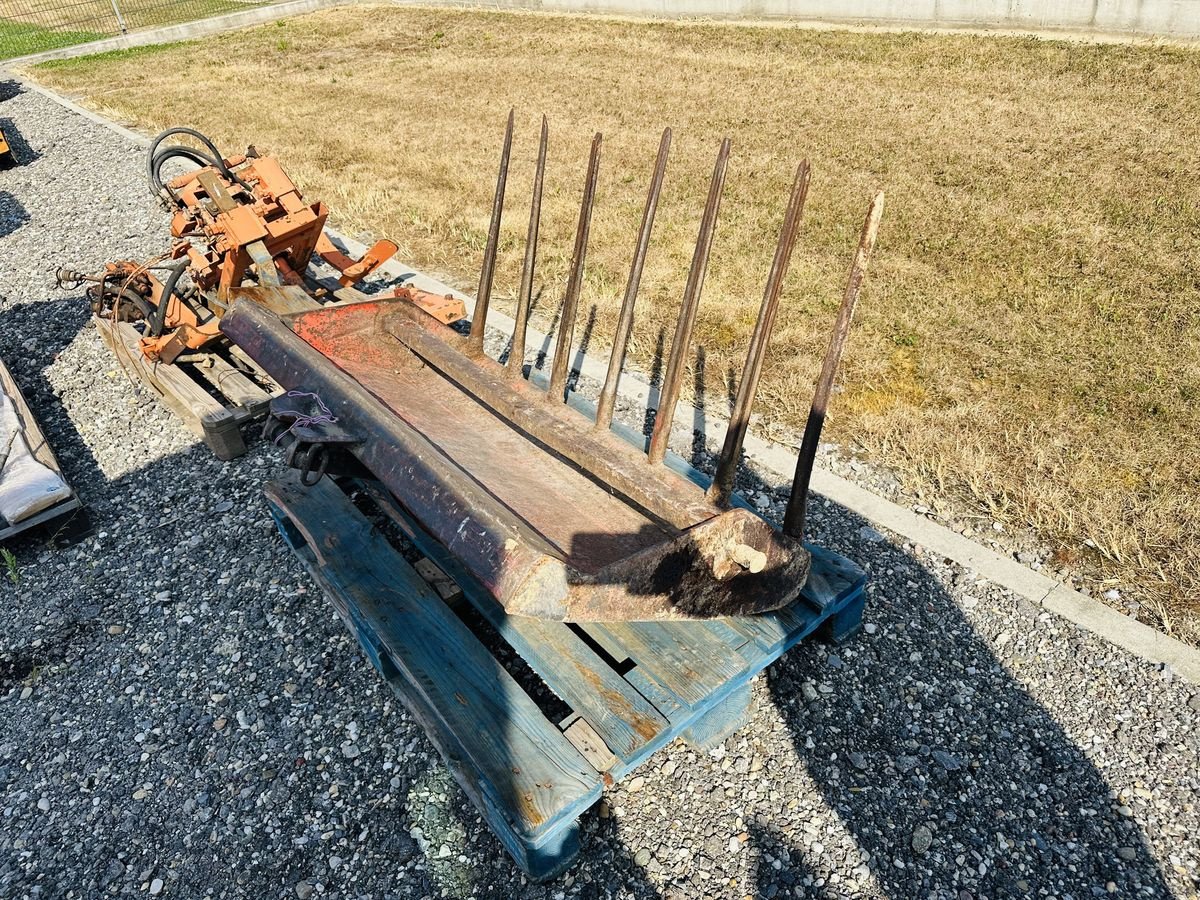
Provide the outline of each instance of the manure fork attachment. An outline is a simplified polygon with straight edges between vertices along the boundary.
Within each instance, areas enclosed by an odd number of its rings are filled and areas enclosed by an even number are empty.
[[[800,228],[811,175],[807,161],[798,165],[716,476],[702,486],[665,463],[673,416],[687,366],[731,152],[728,138],[720,144],[685,285],[654,426],[647,442],[612,426],[613,407],[667,164],[672,132],[664,131],[649,186],[604,386],[592,416],[568,408],[568,374],[600,166],[602,135],[593,137],[547,388],[523,377],[522,363],[536,261],[548,128],[542,120],[512,351],[503,365],[485,354],[484,342],[511,156],[514,114],[506,125],[471,329],[465,337],[398,299],[367,299],[321,308],[289,284],[270,289],[290,299],[266,301],[263,288],[231,288],[220,330],[294,396],[274,401],[271,433],[310,481],[349,462],[368,470],[432,538],[441,544],[508,614],[572,622],[676,620],[760,615],[795,603],[811,569],[811,554],[803,543],[805,494],[813,458],[806,443],[788,507],[788,526],[779,531],[733,499],[734,479],[782,290]],[[882,213],[882,194],[871,204],[814,405],[810,431],[816,435]],[[296,415],[297,397],[319,398],[322,415]]]
[[[685,377],[731,153],[730,140],[720,142],[682,298],[653,427],[648,438],[612,418],[666,172],[672,131],[662,133],[638,230],[608,366],[597,404],[586,403],[570,388],[571,358],[600,169],[602,136],[592,141],[552,362],[544,383],[522,367],[535,282],[549,127],[542,118],[511,351],[504,365],[487,355],[484,344],[515,128],[509,114],[472,321],[467,335],[447,326],[465,313],[458,301],[407,285],[384,297],[362,294],[353,285],[396,251],[384,240],[356,261],[324,237],[325,207],[307,203],[273,158],[253,151],[226,159],[198,133],[178,128],[158,138],[147,161],[152,188],[172,208],[172,244],[159,260],[111,263],[100,275],[59,274],[64,285],[87,282],[99,323],[148,381],[164,378],[200,355],[227,352],[233,376],[262,372],[276,387],[264,431],[294,471],[266,487],[267,503],[284,539],[326,594],[367,655],[441,752],[456,779],[522,870],[539,880],[565,869],[579,849],[579,817],[610,787],[676,737],[709,748],[747,721],[753,677],[802,639],[817,633],[841,642],[859,630],[866,575],[852,562],[804,541],[809,477],[833,383],[882,214],[882,193],[870,205],[812,403],[782,530],[773,527],[733,493],[737,471],[811,180],[807,161],[798,165],[715,475],[710,479],[667,450],[673,417]],[[561,719],[496,648],[499,639],[510,645],[570,713]],[[163,167],[179,158],[200,168],[169,179]],[[335,269],[333,281],[313,271],[314,257]],[[173,135],[200,140],[201,148],[165,143]]]

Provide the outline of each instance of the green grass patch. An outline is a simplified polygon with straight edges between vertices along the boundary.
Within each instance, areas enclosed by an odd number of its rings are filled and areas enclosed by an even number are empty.
[[[110,34],[85,30],[64,30],[48,28],[25,23],[0,20],[0,59],[9,59],[97,40],[111,36]]]
[[[110,0],[76,0],[70,6],[31,12],[15,6],[12,0],[0,0],[0,59],[8,59],[116,36],[121,33],[121,24],[114,12]],[[162,27],[253,9],[263,4],[224,0],[176,0],[140,6],[133,2],[118,0],[125,27],[130,32]],[[128,57],[106,53],[94,55],[102,59],[122,59]],[[126,51],[115,51],[116,54],[137,54],[142,48]]]

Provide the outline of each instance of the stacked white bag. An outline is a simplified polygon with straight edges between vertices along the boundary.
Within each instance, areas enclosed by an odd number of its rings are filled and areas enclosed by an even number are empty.
[[[33,455],[25,438],[22,425],[12,400],[0,389],[0,518],[13,525],[48,508],[69,497],[71,492],[64,481],[53,471],[38,461]]]

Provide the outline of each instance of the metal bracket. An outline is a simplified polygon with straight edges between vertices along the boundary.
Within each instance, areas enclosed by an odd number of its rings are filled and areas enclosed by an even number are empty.
[[[263,430],[264,439],[284,448],[286,465],[299,470],[301,483],[309,487],[316,485],[328,471],[332,457],[341,458],[349,455],[339,452],[361,442],[361,438],[340,426],[337,419],[317,394],[303,391],[290,391],[272,399]]]

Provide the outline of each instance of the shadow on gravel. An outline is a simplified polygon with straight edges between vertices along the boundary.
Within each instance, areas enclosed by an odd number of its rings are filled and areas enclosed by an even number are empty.
[[[0,238],[6,237],[18,230],[30,221],[30,215],[18,199],[8,192],[0,190]],[[4,120],[0,119],[0,128]]]
[[[1170,892],[1135,822],[1116,814],[1103,776],[1042,707],[1003,668],[934,575],[899,549],[859,532],[865,521],[819,501],[813,504],[813,537],[867,567],[873,581],[866,616],[876,629],[831,652],[806,642],[768,670],[766,682],[798,757],[863,854],[839,867],[840,884],[830,883],[831,872],[805,860],[813,845],[794,842],[805,820],[788,808],[789,796],[764,797],[743,810],[751,847],[749,880],[759,896],[840,897],[851,877],[891,898],[996,898],[1042,893],[1063,897],[1120,896],[1166,897]],[[91,824],[98,839],[70,846],[64,835],[35,835],[40,852],[83,867],[90,891],[130,887],[156,862],[142,846],[163,830],[179,842],[179,889],[191,881],[236,892],[273,885],[286,892],[313,873],[315,849],[281,834],[255,837],[263,852],[255,874],[208,861],[239,852],[240,831],[218,832],[215,824],[270,795],[277,815],[294,824],[327,809],[334,831],[356,836],[356,848],[402,867],[420,855],[406,830],[415,822],[407,785],[394,785],[392,803],[342,805],[297,756],[285,702],[272,698],[250,720],[267,723],[265,744],[229,745],[250,740],[251,725],[213,725],[217,715],[235,721],[236,706],[211,709],[208,687],[182,697],[167,683],[153,716],[185,703],[164,741],[164,759],[133,763],[138,782],[162,778],[161,767],[193,774],[134,821],[106,811]],[[236,629],[261,632],[270,613],[296,647],[262,663],[259,682],[242,682],[243,662],[226,669],[207,632],[184,626],[171,602],[124,596],[128,577],[102,568],[66,595],[46,598],[46,608],[19,610],[18,618],[59,625],[71,636],[62,653],[71,666],[128,665],[129,645],[158,630],[158,666],[176,666],[185,659],[203,670],[198,685],[221,684],[225,693],[281,698],[291,676],[311,705],[303,716],[373,715],[377,700],[347,712],[338,707],[356,690],[386,690],[339,629],[326,636],[329,612],[321,596],[253,597],[242,610],[215,603],[205,627],[237,614]],[[42,373],[87,323],[87,308],[77,298],[0,309],[0,354],[8,360],[70,478],[86,499],[103,494],[96,525],[114,532],[112,553],[138,551],[163,561],[144,572],[154,591],[183,599],[200,590],[199,573],[212,574],[213,563],[262,552],[251,577],[266,579],[276,559],[261,541],[247,545],[248,524],[212,532],[208,544],[184,542],[169,523],[127,535],[115,526],[128,516],[115,499],[152,497],[182,510],[209,509],[227,491],[226,511],[241,501],[232,484],[253,497],[270,467],[227,473],[226,465],[197,452],[177,454],[109,483]],[[627,846],[614,819],[584,816],[581,861],[570,870],[579,897],[660,896]],[[555,896],[564,882],[519,890],[517,870],[459,793],[456,800],[477,889],[487,896]],[[88,736],[103,744],[132,745],[140,701],[124,695],[114,700],[106,733]],[[414,726],[398,718],[368,724],[371,742],[406,741]],[[417,884],[391,881],[400,896],[438,892],[432,856]],[[20,680],[39,661],[17,652],[0,664],[0,680]],[[362,773],[348,757],[332,752],[324,764],[348,786]],[[713,884],[673,882],[664,889],[668,897],[699,896]],[[296,678],[288,659],[316,653],[323,668]],[[237,759],[261,760],[244,771],[244,782],[221,782]],[[121,621],[143,637],[105,636],[100,624]],[[773,490],[744,472],[738,487],[749,496]],[[212,477],[212,496],[194,497],[197,477]],[[32,541],[14,549],[30,560],[39,549]],[[695,464],[707,468],[711,458],[694,446]],[[104,768],[94,778],[123,779]],[[277,772],[300,772],[281,782]]]
[[[847,861],[832,883],[831,871],[805,863],[806,846],[797,846],[779,830],[791,812],[770,802],[745,816],[752,846],[759,850],[755,881],[758,897],[797,896],[842,897],[847,874],[897,900],[920,897],[972,900],[1032,895],[1166,897],[1171,893],[1138,824],[1118,813],[1103,775],[1042,706],[1003,667],[935,575],[852,512],[817,496],[810,507],[809,539],[851,558],[868,571],[869,594],[864,618],[875,634],[859,633],[841,648],[802,643],[766,671],[770,695],[810,776],[859,846],[860,859]],[[787,490],[774,488],[742,467],[737,486],[746,498],[762,493],[786,502]],[[713,458],[702,435],[704,416],[698,414],[691,464],[711,474]],[[705,400],[705,350],[698,350],[694,382],[699,407]],[[737,387],[727,375],[720,400]]]
[[[1044,707],[1008,673],[944,587],[940,579],[903,550],[882,539],[857,514],[818,499],[814,505],[812,539],[852,558],[869,571],[870,589],[864,621],[873,624],[874,634],[861,632],[842,647],[799,646],[766,672],[771,697],[809,774],[858,845],[861,859],[847,861],[837,877],[873,881],[884,895],[899,900],[921,897],[973,900],[1033,895],[1083,898],[1096,896],[1161,897],[1172,895],[1138,824],[1118,813],[1105,778]],[[830,883],[831,871],[805,863],[808,845],[797,845],[777,831],[789,812],[768,807],[747,818],[752,844],[773,860],[785,860],[778,870],[760,860],[757,871],[757,896],[843,897],[845,884]],[[771,490],[760,482],[749,490]]]

